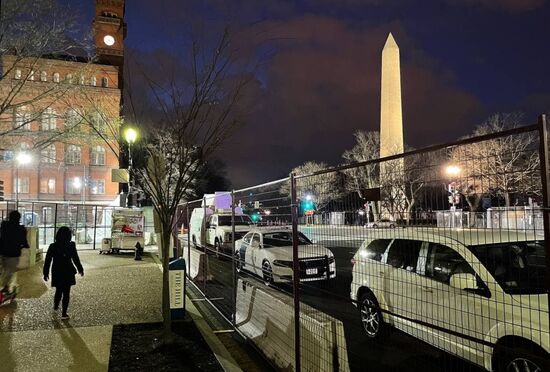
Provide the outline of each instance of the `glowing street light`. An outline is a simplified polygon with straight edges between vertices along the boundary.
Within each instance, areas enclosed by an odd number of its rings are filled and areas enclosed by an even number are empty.
[[[131,173],[133,165],[133,162],[131,150],[132,144],[134,144],[138,138],[138,134],[137,130],[131,127],[127,127],[124,133],[124,137],[128,145],[128,161],[129,159],[128,166],[128,197],[131,198]],[[127,202],[130,204],[130,198]],[[132,205],[127,205],[129,207]]]
[[[136,142],[138,135],[138,133],[134,128],[130,127],[125,130],[124,137],[127,143],[130,145]]]
[[[23,166],[29,164],[32,160],[32,156],[28,153],[24,151],[20,151],[16,156],[15,158],[16,162],[16,183],[15,187],[16,191],[16,204],[18,208],[19,194],[20,183],[19,176],[19,167],[23,165]]]
[[[76,189],[80,189],[82,187],[82,183],[80,178],[79,177],[75,177],[73,181],[73,185]]]
[[[461,171],[461,168],[458,166],[454,165],[450,165],[446,167],[445,171],[448,176],[450,176],[455,177],[459,175]]]

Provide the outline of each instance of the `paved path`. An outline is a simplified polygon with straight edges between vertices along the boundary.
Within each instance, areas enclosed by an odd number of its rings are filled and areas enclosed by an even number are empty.
[[[81,251],[79,253],[85,272],[85,277],[77,277],[77,284],[71,292],[71,303],[68,311],[71,317],[70,321],[60,321],[60,313],[53,313],[53,289],[41,279],[42,261],[33,268],[18,272],[20,291],[17,301],[0,308],[0,371],[108,371],[112,325],[161,321],[160,305],[161,301],[161,273],[156,263],[150,257],[144,257],[144,261],[134,261],[132,255],[100,255],[95,251]]]

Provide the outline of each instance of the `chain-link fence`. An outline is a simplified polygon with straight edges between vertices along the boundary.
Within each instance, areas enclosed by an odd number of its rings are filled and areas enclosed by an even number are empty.
[[[21,223],[26,226],[33,226],[38,228],[38,239],[40,248],[47,248],[54,240],[55,233],[60,226],[68,226],[73,232],[75,241],[78,249],[101,249],[102,243],[105,238],[111,238],[113,225],[113,214],[122,208],[109,206],[67,203],[58,203],[19,201],[2,201],[0,205],[0,218],[6,219],[10,211],[17,210],[22,214]],[[147,247],[154,249],[157,245],[157,238],[155,232],[152,207],[139,208],[143,213],[143,241]]]
[[[190,279],[205,297],[233,326],[256,346],[277,369],[312,371],[430,371],[547,371],[550,349],[548,299],[548,140],[544,120],[538,125],[524,127],[341,167],[310,174],[301,174],[255,187],[212,195],[181,206],[182,241]]]

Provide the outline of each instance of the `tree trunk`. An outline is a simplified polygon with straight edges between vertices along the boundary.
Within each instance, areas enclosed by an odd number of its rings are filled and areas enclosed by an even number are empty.
[[[169,286],[169,264],[170,250],[171,230],[171,226],[161,226],[161,240],[162,262],[162,303],[163,329],[164,342],[169,344],[172,340],[171,319],[170,309]]]
[[[506,207],[510,207],[510,193],[508,192],[504,192],[505,205]]]

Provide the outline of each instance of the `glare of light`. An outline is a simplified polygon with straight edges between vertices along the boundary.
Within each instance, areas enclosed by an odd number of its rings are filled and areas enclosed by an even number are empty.
[[[461,172],[461,168],[455,165],[450,165],[446,167],[445,171],[447,175],[452,176],[456,176]]]
[[[358,213],[360,214],[358,215],[364,215],[365,213],[365,211],[361,210],[360,209]]]
[[[75,177],[77,178],[74,178],[73,182],[73,186],[76,188],[80,188],[82,185],[82,183],[79,177]]]
[[[265,210],[264,213],[265,215],[269,216],[271,213],[271,211],[269,210]]]
[[[133,128],[130,127],[125,130],[124,136],[127,143],[132,144],[136,141],[138,136],[138,132]]]
[[[310,194],[306,194],[305,198],[309,201],[313,199],[312,195]]]
[[[16,157],[16,160],[19,165],[25,165],[30,163],[32,159],[31,155],[25,152],[19,152]]]

